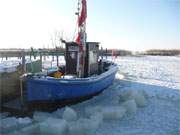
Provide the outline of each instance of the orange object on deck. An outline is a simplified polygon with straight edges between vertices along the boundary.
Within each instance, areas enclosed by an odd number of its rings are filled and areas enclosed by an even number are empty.
[[[62,74],[62,73],[58,71],[54,73],[54,77],[57,78],[61,78]]]

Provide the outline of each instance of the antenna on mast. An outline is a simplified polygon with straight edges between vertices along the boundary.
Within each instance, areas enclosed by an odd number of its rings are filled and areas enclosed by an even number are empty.
[[[75,16],[76,14],[79,18],[80,6],[80,0],[78,0],[77,12],[75,12]]]

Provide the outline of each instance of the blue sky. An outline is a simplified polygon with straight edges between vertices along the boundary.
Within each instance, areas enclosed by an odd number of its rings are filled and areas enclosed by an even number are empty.
[[[87,24],[88,41],[99,41],[104,48],[114,48],[125,49],[135,51],[140,51],[153,48],[158,49],[171,49],[176,48],[180,49],[180,0],[87,0],[88,11]],[[0,15],[1,19],[0,26],[0,48],[5,48],[9,47],[14,48],[27,48],[32,46],[36,48],[43,47],[52,46],[51,37],[56,31],[60,31],[61,35],[68,40],[72,40],[74,35],[76,20],[75,12],[77,7],[77,0],[7,0],[5,1],[0,1]]]

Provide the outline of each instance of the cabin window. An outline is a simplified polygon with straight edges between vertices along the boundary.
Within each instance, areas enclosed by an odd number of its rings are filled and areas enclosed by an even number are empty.
[[[98,63],[97,62],[97,53],[93,51],[90,51],[89,54],[89,60],[90,64]]]
[[[70,52],[70,55],[71,59],[75,59],[76,57],[75,52]]]

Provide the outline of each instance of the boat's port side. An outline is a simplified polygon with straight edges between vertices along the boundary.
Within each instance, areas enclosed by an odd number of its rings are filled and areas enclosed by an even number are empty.
[[[91,77],[87,78],[80,78],[68,79],[58,78],[60,79],[54,78],[33,78],[28,80],[27,83],[27,100],[28,104],[35,104],[39,105],[41,103],[53,103],[57,102],[61,103],[73,101],[77,101],[91,97],[102,91],[110,85],[111,85],[115,77],[116,72],[118,68],[114,65],[107,71],[98,76]]]

